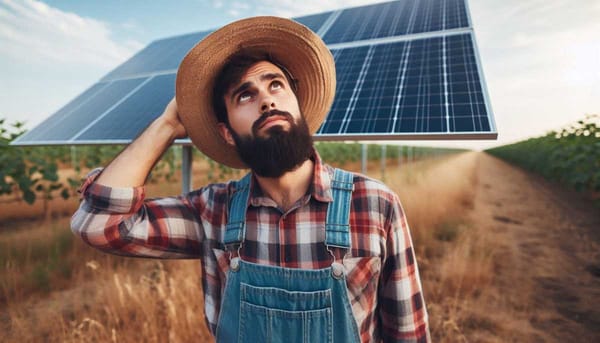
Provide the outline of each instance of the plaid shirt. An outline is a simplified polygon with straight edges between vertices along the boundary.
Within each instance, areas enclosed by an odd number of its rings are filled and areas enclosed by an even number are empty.
[[[206,319],[210,330],[215,333],[229,260],[229,255],[221,244],[227,219],[229,195],[234,191],[234,183],[212,184],[179,197],[144,199],[144,187],[124,188],[112,188],[93,183],[102,170],[97,169],[90,174],[81,189],[83,200],[71,223],[72,229],[87,243],[103,251],[119,255],[164,258],[201,258]],[[380,182],[355,174],[350,217],[352,247],[350,256],[346,256],[343,261],[347,271],[347,286],[354,316],[363,342],[395,341],[410,342],[430,342],[427,315],[408,225],[397,196]],[[331,266],[332,258],[324,243],[325,233],[324,226],[328,203],[332,201],[330,182],[334,168],[323,164],[316,151],[314,155],[314,177],[309,191],[286,212],[281,211],[273,200],[263,194],[255,179],[251,183],[251,189],[247,213],[246,236],[239,255],[244,261],[284,267],[310,269],[325,268]]]

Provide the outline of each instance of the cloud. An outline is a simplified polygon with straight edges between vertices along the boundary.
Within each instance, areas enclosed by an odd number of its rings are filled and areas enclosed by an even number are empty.
[[[227,13],[231,16],[234,17],[238,17],[248,12],[251,8],[249,4],[245,2],[240,2],[236,1],[236,2],[231,3],[228,7]]]
[[[213,0],[212,3],[213,8],[219,9],[223,7],[224,5],[223,1],[217,0]]]
[[[139,42],[132,41],[117,43],[111,36],[111,31],[109,25],[101,21],[83,17],[51,7],[41,2],[33,0],[18,1],[10,0],[5,0],[0,3],[0,54],[20,63],[27,63],[53,65],[59,63],[81,65],[89,65],[94,67],[109,68],[123,61],[143,46]]]
[[[595,1],[537,0],[527,1],[509,0],[501,2],[494,0],[469,1],[476,36],[493,108],[499,131],[499,143],[524,139],[533,135],[540,135],[581,118],[587,113],[598,112],[600,105],[600,39],[600,29],[600,6]]]
[[[51,7],[39,1],[27,0],[0,0],[0,76],[0,117],[5,117],[11,122],[24,120],[30,125],[36,124],[68,102],[108,71],[124,61],[143,46],[140,42],[120,37],[113,37],[113,30],[120,30],[119,26],[113,27],[102,21],[83,17]]]

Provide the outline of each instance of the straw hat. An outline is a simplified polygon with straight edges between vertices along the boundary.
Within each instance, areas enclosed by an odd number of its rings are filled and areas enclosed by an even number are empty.
[[[335,65],[331,53],[319,36],[306,27],[290,19],[266,16],[243,19],[227,25],[207,36],[189,51],[179,66],[176,81],[176,98],[180,117],[193,144],[207,156],[220,163],[235,168],[247,168],[240,159],[235,148],[228,145],[218,132],[217,121],[212,104],[212,93],[216,76],[230,57],[238,51],[247,49],[264,50],[289,71],[298,82],[297,96],[301,110],[305,117],[311,134],[315,133],[322,123],[332,104],[336,87]]]

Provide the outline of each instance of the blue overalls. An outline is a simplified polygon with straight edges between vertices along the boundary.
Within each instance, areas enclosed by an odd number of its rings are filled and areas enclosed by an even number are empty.
[[[337,342],[341,343],[360,342],[358,329],[348,300],[344,269],[343,265],[335,260],[335,255],[331,249],[350,249],[349,215],[353,185],[353,174],[335,168],[334,178],[331,183],[333,202],[329,204],[326,219],[326,248],[331,253],[333,262],[330,267],[321,269],[298,269],[256,264],[241,260],[238,252],[245,237],[245,220],[249,194],[250,174],[238,181],[237,190],[231,197],[229,216],[224,241],[227,250],[236,256],[231,259],[218,322],[216,337],[217,342],[247,342],[256,343],[271,342],[302,343]]]

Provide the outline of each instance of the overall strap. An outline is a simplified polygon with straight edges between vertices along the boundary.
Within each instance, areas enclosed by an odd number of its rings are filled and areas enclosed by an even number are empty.
[[[251,174],[249,173],[243,177],[243,178],[236,182],[235,191],[231,196],[229,200],[228,217],[228,221],[226,225],[226,229],[223,242],[226,248],[235,245],[241,244],[245,236],[246,220],[246,212],[248,204],[248,200],[250,191],[250,186]]]
[[[351,248],[351,240],[349,220],[352,195],[352,191],[354,190],[353,177],[352,173],[336,168],[334,174],[331,185],[333,200],[328,207],[326,221],[326,245],[341,248]]]

